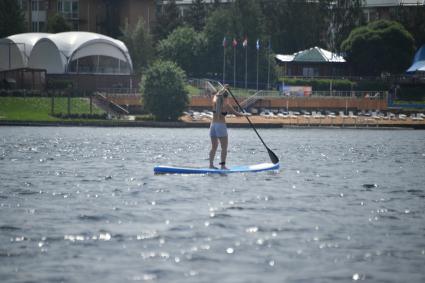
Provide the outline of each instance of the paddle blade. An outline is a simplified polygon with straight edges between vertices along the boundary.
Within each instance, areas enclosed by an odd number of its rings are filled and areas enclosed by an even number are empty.
[[[279,163],[279,159],[273,151],[268,148],[267,149],[268,153],[271,160],[273,164],[275,164]]]

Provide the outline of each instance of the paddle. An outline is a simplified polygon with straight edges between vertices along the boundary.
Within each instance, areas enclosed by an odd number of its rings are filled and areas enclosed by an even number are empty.
[[[267,150],[270,158],[273,164],[275,164],[279,163],[279,159],[274,152],[270,149],[268,147],[263,140],[257,131],[255,127],[250,120],[248,116],[245,116],[245,117],[248,121],[250,125],[253,129],[257,135],[260,140]],[[244,110],[236,99],[231,90],[227,88],[227,91],[232,97],[242,112],[246,112]]]

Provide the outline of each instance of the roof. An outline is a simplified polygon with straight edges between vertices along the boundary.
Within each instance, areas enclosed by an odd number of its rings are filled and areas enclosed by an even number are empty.
[[[274,57],[278,60],[282,62],[315,62],[319,63],[326,62],[337,62],[342,63],[347,61],[341,56],[321,48],[317,47],[314,47],[309,49],[297,52],[293,54],[286,55],[278,54]]]
[[[46,33],[21,33],[23,34],[18,34],[7,37],[6,39],[8,39],[15,43],[21,51],[25,56],[28,59],[32,50],[32,49],[37,42],[41,39],[47,37],[52,34]]]

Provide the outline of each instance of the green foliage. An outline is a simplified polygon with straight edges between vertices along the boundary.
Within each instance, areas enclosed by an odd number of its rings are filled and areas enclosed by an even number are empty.
[[[391,18],[399,22],[411,33],[415,40],[416,46],[418,47],[425,43],[425,5],[401,5],[393,8],[390,12]]]
[[[202,31],[205,25],[206,18],[207,14],[207,9],[204,0],[192,0],[192,4],[188,10],[185,14],[185,22],[192,27],[197,31]]]
[[[36,121],[51,121],[58,120],[57,118],[50,116],[51,108],[51,98],[43,97],[0,97],[0,113],[1,119],[6,120]],[[71,98],[71,113],[76,114],[86,114],[90,112],[89,101],[87,98]],[[59,98],[55,97],[55,113],[67,113],[67,98],[63,97]],[[95,107],[93,107],[94,114],[101,114],[104,112]]]
[[[129,27],[128,22],[122,30],[123,35],[120,39],[125,43],[129,51],[133,64],[133,68],[136,73],[140,75],[143,70],[147,68],[149,64],[153,61],[154,53],[153,40],[150,34],[145,29],[143,20],[139,19],[136,25],[133,29]]]
[[[69,31],[71,30],[71,26],[68,24],[63,16],[59,14],[55,14],[54,16],[49,18],[47,28],[47,32],[53,33],[57,33]]]
[[[18,1],[14,0],[0,0],[0,38],[3,38],[12,35],[24,32],[25,28],[24,16],[22,11],[18,4]]]
[[[50,90],[64,90],[70,88],[72,88],[73,84],[74,83],[70,80],[63,79],[55,80],[49,79],[51,80],[47,80],[47,89]]]
[[[380,91],[389,89],[390,85],[386,82],[375,80],[368,80],[352,81],[345,79],[317,79],[287,78],[281,79],[279,80],[287,85],[300,86],[312,86],[313,91],[329,91],[331,84],[333,90],[345,91],[349,91],[353,90],[358,91]]]
[[[197,33],[192,27],[178,27],[165,39],[161,40],[158,44],[157,49],[159,55],[161,59],[173,61],[177,63],[185,72],[191,76],[200,75],[202,70],[205,66],[202,62],[205,54],[206,42],[203,33]]]
[[[348,91],[352,90],[356,84],[349,80],[343,79],[332,79],[334,80],[328,79],[298,79],[286,78],[281,80],[287,85],[298,86],[311,86],[314,91],[329,91],[332,83],[332,90]]]
[[[340,47],[342,42],[348,37],[350,33],[353,29],[362,25],[365,23],[365,19],[362,5],[364,1],[362,0],[321,0],[324,2],[328,2],[332,3],[332,10],[329,23],[330,21],[331,30],[329,36],[329,40],[331,43],[329,47],[332,51],[340,51]]]
[[[188,104],[188,96],[185,87],[185,81],[186,77],[184,71],[173,62],[167,61],[157,61],[147,70],[142,84],[143,102],[145,109],[153,114],[157,120],[166,120],[170,121],[177,120],[181,115],[183,111]]]
[[[329,11],[324,0],[317,1],[301,0],[289,0],[285,1],[277,0],[262,0],[261,3],[262,10],[265,16],[265,22],[268,32],[271,36],[273,48],[281,53],[291,53],[315,46],[325,46],[326,40],[323,36],[328,28],[329,18]]]
[[[390,83],[385,81],[377,80],[360,80],[355,83],[354,89],[360,91],[377,91],[388,90],[390,87]]]
[[[425,99],[425,85],[402,85],[401,87],[397,89],[397,98],[398,100],[407,101],[422,101],[422,103]]]
[[[342,43],[341,47],[347,54],[347,60],[357,74],[368,75],[379,75],[383,73],[397,74],[403,72],[410,64],[415,50],[414,41],[412,37],[401,24],[393,21],[385,21],[381,20],[372,22],[365,26],[354,29],[346,40]]]
[[[234,55],[236,55],[236,80],[242,82],[245,80],[245,56],[247,56],[248,68],[248,81],[252,82],[256,82],[257,60],[256,40],[260,39],[260,49],[258,53],[259,78],[259,82],[263,83],[267,82],[269,58],[272,53],[268,48],[269,42],[269,38],[266,34],[266,30],[264,16],[257,0],[236,0],[232,5],[230,9],[218,9],[212,12],[208,18],[204,31],[207,41],[207,49],[206,64],[210,74],[219,74],[218,78],[222,79],[223,65],[223,48],[222,43],[225,36],[227,40],[227,45],[224,51],[226,55],[226,82],[233,82],[234,64]],[[271,78],[275,78],[274,60],[270,60],[271,68]],[[247,49],[242,47],[242,42],[245,37],[249,40]],[[232,44],[232,40],[235,38],[238,42],[235,53]]]
[[[170,0],[162,7],[162,11],[158,14],[156,19],[156,23],[154,27],[153,33],[155,41],[158,41],[165,38],[176,28],[182,25],[183,21],[180,15],[180,11],[176,4],[175,0]]]

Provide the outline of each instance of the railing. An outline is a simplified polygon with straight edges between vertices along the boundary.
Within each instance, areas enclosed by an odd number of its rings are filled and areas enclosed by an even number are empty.
[[[140,95],[140,93],[138,89],[136,88],[98,88],[98,91],[108,95],[118,95],[116,96],[125,95]]]
[[[112,114],[113,115],[127,115],[129,114],[128,110],[125,109],[119,105],[109,100],[101,93],[97,92],[94,96],[94,102],[101,108],[108,113]]]

